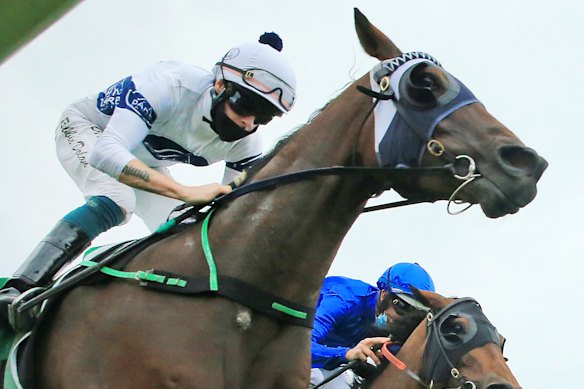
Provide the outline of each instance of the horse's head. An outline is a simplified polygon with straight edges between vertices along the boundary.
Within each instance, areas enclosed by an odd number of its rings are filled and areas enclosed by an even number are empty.
[[[355,9],[355,22],[359,40],[367,53],[383,62],[371,71],[372,94],[379,101],[375,109],[375,146],[377,162],[383,166],[394,167],[423,167],[451,164],[455,173],[449,178],[439,175],[409,175],[403,180],[395,180],[391,187],[409,199],[414,193],[423,193],[431,199],[448,199],[480,204],[485,214],[493,218],[516,212],[533,200],[537,192],[536,185],[548,163],[533,150],[527,147],[506,127],[490,114],[468,89],[461,82],[444,70],[434,58],[424,53],[402,53],[393,42],[367,20],[361,12]]]
[[[474,299],[468,298],[455,299],[447,298],[431,292],[415,290],[414,292],[423,303],[432,308],[429,315],[412,336],[423,336],[425,340],[420,376],[426,382],[440,383],[448,387],[495,389],[519,389],[519,385],[509,368],[503,355],[503,347],[504,339],[483,313],[481,307]]]

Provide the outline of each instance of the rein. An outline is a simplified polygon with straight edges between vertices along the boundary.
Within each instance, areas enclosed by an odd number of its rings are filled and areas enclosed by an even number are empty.
[[[459,211],[451,211],[451,204],[462,204],[455,197],[465,186],[481,176],[478,172],[474,159],[467,155],[456,155],[448,151],[442,143],[423,133],[419,126],[411,124],[410,128],[425,144],[426,150],[432,155],[439,158],[445,159],[447,163],[441,166],[427,167],[373,167],[337,166],[309,169],[281,175],[236,187],[232,185],[233,191],[219,197],[209,204],[210,208],[214,208],[251,192],[264,190],[318,176],[335,175],[369,175],[389,177],[397,177],[415,174],[439,173],[444,172],[463,182],[453,191],[448,200],[447,212],[452,215],[456,215],[465,211],[474,204],[470,204]],[[390,76],[401,66],[413,59],[423,59],[441,67],[440,63],[430,55],[422,52],[411,52],[382,62],[371,71],[380,88],[380,92],[358,85],[356,87],[358,91],[375,99],[374,103],[365,116],[363,125],[380,101],[392,100],[398,112],[406,117],[410,116],[408,107],[402,107],[391,85]],[[420,198],[413,198],[364,208],[362,213],[427,202],[433,202],[437,200]],[[462,162],[468,165],[463,173],[461,168],[458,164]],[[186,209],[189,205],[179,206],[176,210]],[[385,185],[388,190],[391,185]],[[468,100],[464,104],[469,102],[474,100]]]
[[[388,167],[382,168],[338,166],[310,169],[294,172],[281,175],[248,184],[245,184],[222,196],[214,200],[209,206],[214,208],[249,193],[268,189],[272,189],[279,186],[297,182],[314,177],[333,175],[373,175],[382,176],[385,178],[396,178],[406,176],[411,177],[412,173],[421,175],[439,173],[446,173],[456,176],[456,171],[453,164],[447,164],[442,166],[418,168],[392,168]],[[433,202],[437,200],[418,198],[416,199],[409,199],[387,204],[364,208],[363,212],[368,212],[383,209],[425,202]]]
[[[431,381],[428,385],[422,380],[420,376],[407,367],[406,364],[390,352],[388,347],[395,343],[391,342],[387,342],[382,345],[381,350],[384,357],[399,370],[405,373],[417,382],[423,387],[428,389],[432,389],[435,381]],[[465,381],[461,386],[450,388],[441,388],[444,389],[476,389],[476,385],[471,381]],[[458,371],[455,367],[452,369]]]
[[[251,192],[264,190],[318,176],[367,174],[387,178],[392,177],[409,176],[413,174],[446,173],[463,182],[451,194],[448,201],[447,212],[452,215],[462,213],[474,204],[470,204],[460,211],[451,211],[450,207],[452,203],[459,204],[463,202],[454,198],[465,186],[481,176],[477,171],[474,159],[467,155],[454,155],[447,150],[442,143],[425,135],[417,125],[410,125],[411,129],[422,141],[426,142],[425,147],[430,154],[436,157],[445,159],[447,163],[442,166],[426,167],[374,167],[336,166],[311,169],[290,173],[243,185],[235,188],[232,183],[233,191],[215,199],[208,206],[212,209]],[[116,260],[118,256],[140,247],[165,236],[168,231],[183,221],[199,213],[204,206],[192,206],[184,204],[178,207],[173,211],[187,210],[177,217],[168,221],[160,227],[151,235],[138,240],[123,248],[120,253],[112,254],[108,256],[96,266],[90,267],[66,280],[57,287],[43,292],[18,306],[19,313],[27,310],[48,298],[70,288],[90,276],[99,272],[108,265]],[[423,59],[440,66],[439,62],[427,54],[419,52],[413,52],[382,62],[372,70],[375,80],[379,84],[381,93],[372,90],[358,85],[357,90],[375,99],[373,106],[365,116],[365,120],[370,116],[379,102],[386,100],[392,100],[398,112],[406,117],[411,116],[407,107],[402,107],[391,85],[390,76],[401,66],[413,59]],[[433,202],[437,200],[419,197],[370,207],[365,207],[362,212],[368,212],[426,202]],[[457,170],[457,161],[465,161],[469,164],[464,174],[460,174],[460,165]],[[384,189],[389,189],[391,182],[386,182]]]

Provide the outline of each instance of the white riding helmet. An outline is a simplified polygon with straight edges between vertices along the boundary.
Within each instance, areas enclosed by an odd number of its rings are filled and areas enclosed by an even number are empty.
[[[268,44],[256,42],[237,45],[229,50],[215,66],[213,72],[215,78],[230,81],[245,88],[266,99],[283,113],[290,111],[294,105],[296,85],[296,78],[290,62],[284,57],[282,53]]]

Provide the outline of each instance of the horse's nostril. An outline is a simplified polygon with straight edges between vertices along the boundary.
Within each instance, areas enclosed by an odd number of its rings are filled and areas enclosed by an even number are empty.
[[[485,389],[513,389],[513,386],[509,384],[505,383],[494,383],[496,384],[491,384],[487,385]]]
[[[524,146],[514,145],[506,145],[499,148],[499,156],[502,163],[510,173],[514,172],[519,175],[530,176],[535,176],[537,180],[541,175],[547,166],[547,163],[533,150]]]

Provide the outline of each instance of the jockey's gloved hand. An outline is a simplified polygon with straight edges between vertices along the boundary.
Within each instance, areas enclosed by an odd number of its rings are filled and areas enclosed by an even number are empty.
[[[234,178],[234,179],[229,185],[232,189],[236,189],[238,187],[242,185],[247,178],[247,171],[244,171],[242,172]]]

